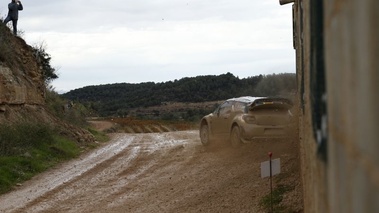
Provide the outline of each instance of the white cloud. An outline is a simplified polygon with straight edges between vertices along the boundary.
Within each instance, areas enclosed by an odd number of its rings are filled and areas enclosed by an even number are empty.
[[[133,83],[151,81],[159,82],[200,75],[212,75],[230,72],[242,78],[262,74],[295,71],[294,52],[292,48],[292,16],[290,7],[281,7],[277,1],[242,0],[236,1],[216,0],[161,0],[149,1],[115,0],[111,2],[95,0],[89,1],[78,0],[46,1],[24,2],[24,11],[20,12],[19,28],[25,31],[25,39],[30,43],[46,42],[47,52],[52,55],[53,65],[59,67],[60,78],[52,83],[59,90],[68,90],[88,85],[121,82],[129,82]]]

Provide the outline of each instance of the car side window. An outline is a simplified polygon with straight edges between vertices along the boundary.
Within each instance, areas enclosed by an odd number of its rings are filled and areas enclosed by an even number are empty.
[[[216,115],[219,115],[221,108],[226,102],[224,102],[218,106],[214,111],[213,113]]]
[[[220,116],[225,115],[227,115],[231,113],[232,109],[232,103],[230,102],[225,102],[220,106],[220,110],[219,112]]]

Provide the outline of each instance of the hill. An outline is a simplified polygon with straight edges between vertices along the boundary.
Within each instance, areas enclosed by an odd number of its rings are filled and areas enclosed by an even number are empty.
[[[178,80],[159,83],[149,82],[137,84],[123,83],[93,86],[89,86],[73,90],[62,95],[64,97],[73,101],[80,102],[99,113],[100,116],[150,116],[162,118],[183,118],[183,111],[186,118],[186,114],[204,114],[214,108],[215,102],[233,97],[244,96],[280,96],[287,95],[296,89],[296,75],[287,73],[283,74],[263,76],[263,75],[240,79],[229,72],[218,76],[212,75],[192,77],[188,77]],[[207,107],[199,106],[205,102],[211,102]],[[182,115],[177,114],[181,111]],[[170,109],[168,113],[166,109]]]

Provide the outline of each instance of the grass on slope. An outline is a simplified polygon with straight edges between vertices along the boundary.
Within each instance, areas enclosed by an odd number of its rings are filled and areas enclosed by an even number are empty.
[[[62,161],[78,156],[80,152],[79,146],[74,142],[60,136],[58,132],[45,125],[33,124],[28,123],[26,124],[4,125],[0,126],[0,194],[10,191],[15,185],[29,179],[36,174],[41,172],[53,166]]]

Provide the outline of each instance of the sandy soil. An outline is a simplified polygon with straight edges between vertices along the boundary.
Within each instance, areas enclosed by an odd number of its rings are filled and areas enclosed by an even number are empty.
[[[181,132],[140,134],[114,134],[111,141],[98,149],[84,155],[80,158],[70,161],[36,177],[20,186],[15,190],[7,194],[0,196],[0,212],[84,212],[141,212],[145,213],[160,212],[264,212],[259,206],[260,199],[269,192],[269,180],[260,178],[260,163],[267,160],[267,152],[272,151],[275,158],[281,158],[282,172],[291,174],[285,177],[289,182],[295,183],[296,189],[292,194],[286,196],[284,201],[298,210],[302,208],[300,196],[301,187],[298,172],[290,172],[298,168],[297,151],[294,140],[263,140],[248,144],[244,144],[241,148],[233,149],[223,146],[210,149],[202,146],[199,140],[198,131],[185,131]]]
[[[91,124],[92,127],[99,131],[104,131],[111,128],[116,124],[109,121],[101,120],[88,120],[87,122]]]

